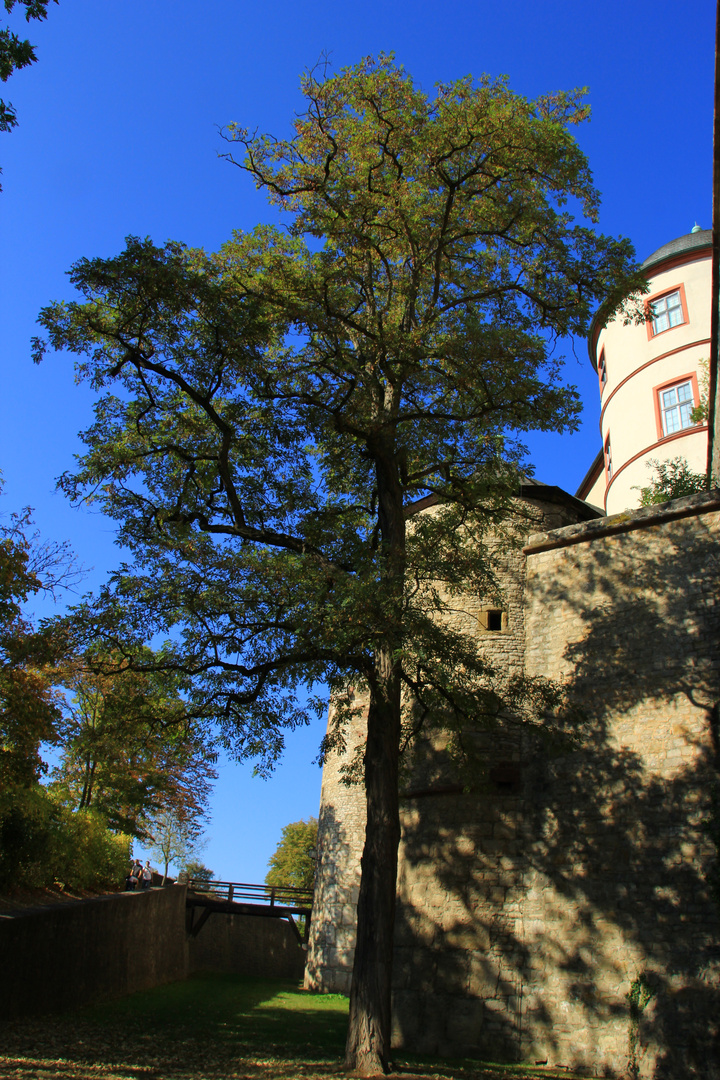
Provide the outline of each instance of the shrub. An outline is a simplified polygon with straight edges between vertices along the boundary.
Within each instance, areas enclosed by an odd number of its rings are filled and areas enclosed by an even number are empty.
[[[706,474],[692,472],[686,459],[679,456],[666,462],[662,462],[652,459],[648,462],[648,468],[653,468],[654,473],[649,486],[640,488],[642,506],[654,505],[699,492],[708,489]]]
[[[90,811],[74,812],[61,804],[40,784],[26,788],[17,788],[0,799],[0,887],[47,887],[59,882],[70,888],[102,888],[120,884],[124,878],[130,855],[130,839],[124,835],[112,833],[103,818]]]

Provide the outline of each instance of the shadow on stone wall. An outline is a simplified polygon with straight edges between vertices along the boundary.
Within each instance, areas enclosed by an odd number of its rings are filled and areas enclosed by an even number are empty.
[[[305,973],[305,989],[349,994],[356,937],[357,905],[359,890],[359,868],[357,856],[358,835],[364,831],[364,790],[361,784],[347,786],[338,785],[336,796],[345,803],[339,813],[329,800],[321,804],[318,825],[318,849],[320,856],[316,871],[313,909]]]
[[[541,554],[529,577],[528,649],[538,672],[565,672],[570,693],[583,718],[553,722],[577,743],[551,752],[526,734],[488,753],[489,766],[501,756],[520,767],[513,787],[512,768],[490,791],[409,799],[405,804],[399,911],[396,935],[395,1011],[398,1040],[425,1050],[597,1066],[608,1075],[629,1070],[657,1080],[693,1076],[716,1080],[720,1073],[720,963],[718,905],[712,886],[717,854],[711,829],[716,828],[719,751],[717,740],[719,604],[715,604],[720,565],[718,540],[694,518]],[[638,1005],[635,1025],[626,996],[634,983]]]

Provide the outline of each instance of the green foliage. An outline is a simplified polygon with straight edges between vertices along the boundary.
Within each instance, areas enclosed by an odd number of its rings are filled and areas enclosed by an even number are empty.
[[[699,360],[699,385],[700,399],[699,403],[691,412],[691,419],[693,423],[698,424],[707,423],[709,416],[709,361],[706,357]]]
[[[214,770],[214,755],[203,736],[192,725],[178,676],[161,670],[129,671],[117,640],[114,653],[104,653],[86,641],[84,653],[76,652],[81,628],[63,620],[47,621],[38,632],[24,614],[23,605],[40,590],[51,592],[79,577],[65,546],[40,541],[32,531],[28,510],[0,526],[0,877],[4,884],[51,885],[56,878],[69,886],[90,887],[114,884],[121,879],[128,853],[128,835],[146,835],[151,816],[171,809],[192,829],[192,822],[204,814]],[[38,784],[45,767],[40,755],[40,743],[62,744],[62,761],[48,790]],[[147,667],[159,667],[157,655],[142,648],[139,652]],[[61,684],[74,695],[66,701],[58,691]]]
[[[191,858],[183,864],[178,875],[178,882],[185,882],[192,879],[198,882],[211,882],[216,876],[214,871],[209,868],[201,861],[195,858]]]
[[[130,852],[130,837],[124,834],[111,831],[102,816],[89,812],[72,812],[65,808],[62,817],[65,854],[55,878],[72,887],[98,888],[116,885],[122,881],[127,868]]]
[[[58,743],[61,708],[54,686],[59,680],[57,661],[64,658],[68,648],[66,632],[56,624],[45,624],[38,632],[23,612],[23,604],[39,591],[50,592],[78,577],[65,546],[40,541],[32,531],[28,510],[9,517],[9,523],[0,526],[0,886],[51,886],[57,879],[72,887],[91,887],[116,884],[121,878],[128,853],[128,838],[109,833],[104,819],[89,813],[74,814],[38,782],[45,768],[40,755],[40,742]]]
[[[0,81],[5,82],[14,72],[35,62],[37,58],[33,47],[28,39],[22,39],[7,26],[0,28]],[[4,0],[4,8],[9,14],[17,3],[25,9],[25,18],[28,22],[32,19],[44,20],[47,16],[47,11],[50,1],[58,4],[59,0]],[[18,124],[16,114],[11,103],[0,99],[0,132],[9,131]]]
[[[162,861],[164,879],[167,878],[170,864],[181,866],[188,863],[205,844],[201,840],[201,825],[196,816],[184,814],[179,815],[170,811],[158,813],[148,824],[148,833],[152,853]]]
[[[0,791],[29,786],[37,782],[45,768],[39,754],[40,742],[56,742],[59,704],[52,688],[57,676],[56,663],[67,651],[66,636],[60,628],[47,624],[37,630],[24,613],[24,603],[40,591],[51,593],[79,577],[66,545],[43,542],[31,530],[30,510],[20,513],[10,515],[7,524],[0,525]]]
[[[89,811],[73,812],[59,803],[48,791],[39,785],[7,793],[0,797],[0,887],[44,887],[59,883],[71,888],[92,888],[113,887],[122,881],[129,857],[130,843],[129,837],[109,831],[103,818]]]
[[[639,1052],[641,1048],[640,1037],[640,1020],[645,1009],[657,994],[645,974],[641,973],[632,983],[627,996],[630,1017],[628,1039],[628,1070],[632,1080],[638,1080],[640,1072]]]
[[[504,81],[442,85],[432,102],[386,57],[319,82],[311,74],[302,82],[307,108],[288,143],[231,131],[247,153],[241,165],[290,216],[289,232],[265,226],[235,238],[216,256],[132,238],[118,258],[79,261],[70,275],[84,301],[50,306],[39,316],[54,346],[79,353],[78,374],[101,393],[80,471],[61,482],[71,499],[95,499],[119,525],[119,539],[134,558],[85,616],[102,635],[119,603],[137,635],[176,634],[165,658],[191,677],[193,708],[218,723],[228,747],[268,771],[283,749],[285,731],[308,721],[302,688],[315,683],[377,685],[379,658],[420,702],[424,714],[495,715],[492,673],[462,637],[442,628],[439,616],[457,590],[495,591],[483,537],[502,518],[517,487],[525,429],[562,430],[576,425],[578,405],[575,389],[562,384],[550,337],[585,330],[595,303],[640,285],[628,241],[612,241],[574,223],[564,206],[571,197],[594,218],[599,201],[587,165],[569,130],[587,115],[581,94],[561,94],[531,102],[512,93]],[[406,529],[406,516],[414,500],[433,494],[439,509]]]
[[[22,615],[22,603],[41,586],[30,567],[29,545],[20,525],[17,521],[14,528],[3,530],[0,534],[0,786],[30,783],[38,777],[42,768],[39,752],[40,741],[54,738],[54,724],[58,715],[47,679],[42,671],[43,643],[35,636],[32,626]]]
[[[678,498],[706,490],[708,486],[706,474],[692,472],[686,459],[680,455],[666,462],[662,462],[652,459],[647,463],[648,467],[654,469],[654,475],[649,486],[641,488],[641,506],[660,504]]]
[[[72,696],[66,703],[57,730],[63,747],[61,764],[53,771],[53,788],[74,809],[91,808],[103,815],[112,829],[145,838],[153,831],[150,823],[161,814],[169,814],[185,825],[204,816],[212,781],[217,775],[212,764],[216,756],[188,713],[179,674],[162,670],[162,655],[140,646],[135,649],[135,659],[145,670],[132,670],[120,648],[109,654],[92,646],[64,671],[62,682]]]
[[[290,886],[306,889],[313,889],[316,859],[318,819],[311,818],[307,821],[303,820],[288,824],[282,830],[282,836],[277,848],[269,862],[269,869],[265,879],[266,884],[273,886]]]

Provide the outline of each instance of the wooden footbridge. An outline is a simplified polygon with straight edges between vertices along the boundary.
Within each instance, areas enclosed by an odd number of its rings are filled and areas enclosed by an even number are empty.
[[[190,879],[187,884],[186,915],[186,929],[195,938],[211,914],[220,913],[284,919],[288,920],[300,944],[307,944],[312,913],[313,891],[289,886],[282,887],[233,882],[207,881]],[[295,921],[296,917],[304,920],[302,930]]]

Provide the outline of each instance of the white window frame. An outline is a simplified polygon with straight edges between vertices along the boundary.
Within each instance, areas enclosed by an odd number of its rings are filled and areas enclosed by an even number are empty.
[[[677,383],[662,387],[658,391],[659,407],[663,438],[696,426],[691,416],[692,411],[696,405],[692,378],[687,378]]]
[[[682,287],[679,286],[650,299],[648,303],[651,316],[651,337],[655,337],[662,333],[684,324],[688,321],[685,301]]]

